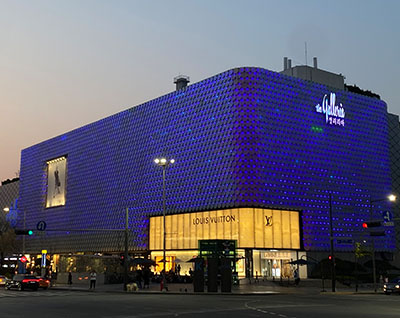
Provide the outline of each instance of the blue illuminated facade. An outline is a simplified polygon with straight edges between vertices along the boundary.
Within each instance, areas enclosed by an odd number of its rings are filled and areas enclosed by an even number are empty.
[[[20,210],[25,212],[27,227],[35,228],[39,220],[45,220],[48,229],[62,229],[26,238],[26,251],[37,252],[44,247],[52,253],[83,251],[121,251],[123,247],[123,232],[77,232],[70,229],[123,229],[125,224],[125,209],[129,207],[130,250],[147,250],[149,216],[162,214],[162,170],[153,163],[154,158],[164,156],[175,159],[176,163],[167,169],[167,213],[179,213],[239,207],[261,207],[299,210],[302,214],[302,240],[306,251],[329,251],[329,195],[331,193],[334,235],[337,239],[350,237],[356,241],[367,236],[361,225],[363,221],[369,220],[371,207],[374,219],[381,219],[381,212],[391,208],[384,200],[371,206],[370,201],[383,198],[391,191],[387,114],[386,105],[383,101],[339,90],[334,90],[324,85],[291,77],[260,68],[235,68],[179,90],[23,150],[21,155]],[[46,161],[61,156],[67,156],[66,206],[45,209],[47,187]],[[334,92],[337,104],[341,103],[345,112],[344,125],[327,124],[325,114],[316,112],[316,105],[321,104],[324,96]],[[376,249],[382,251],[395,250],[394,228],[386,227],[386,237],[376,237]],[[353,245],[339,244],[335,239],[335,251],[353,251]]]

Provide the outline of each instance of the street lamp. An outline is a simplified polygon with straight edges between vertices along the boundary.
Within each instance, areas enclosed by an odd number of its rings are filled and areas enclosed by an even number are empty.
[[[374,290],[375,294],[377,292],[376,275],[376,269],[375,250],[375,240],[376,239],[372,238],[372,255],[373,275],[373,280]],[[386,197],[387,198],[372,200],[370,198],[369,211],[370,216],[370,220],[371,222],[373,218],[373,214],[372,205],[373,203],[380,202],[388,200],[392,202],[396,201],[396,196],[392,194],[391,194]]]
[[[154,161],[157,165],[162,167],[163,171],[163,275],[162,279],[163,283],[163,287],[167,290],[166,285],[166,221],[165,223],[166,215],[166,206],[165,185],[165,179],[166,169],[170,164],[174,164],[175,160],[173,159],[160,158],[156,158]]]
[[[8,212],[10,211],[9,207],[5,207],[4,209],[3,207],[3,211],[7,213]]]

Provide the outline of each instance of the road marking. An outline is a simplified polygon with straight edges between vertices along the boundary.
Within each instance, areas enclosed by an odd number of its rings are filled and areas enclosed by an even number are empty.
[[[12,298],[25,297],[49,297],[66,296],[73,295],[76,293],[70,292],[42,292],[36,291],[38,292],[32,291],[0,291],[0,298],[4,298],[8,297]]]
[[[247,302],[245,303],[245,307],[251,310],[257,311],[265,314],[272,315],[276,315],[280,317],[287,318],[289,317],[283,314],[279,314],[275,312],[268,311],[260,309],[260,308],[255,307],[248,305],[251,303],[258,302],[260,301],[250,301],[252,302]],[[289,307],[286,305],[280,305],[281,308],[285,307]],[[293,318],[297,318],[295,317],[290,317]],[[276,307],[275,305],[274,307]]]
[[[247,309],[241,306],[240,307],[234,308],[217,308],[204,310],[196,310],[173,312],[158,312],[148,313],[133,315],[126,315],[112,316],[115,318],[132,318],[149,317],[170,316],[179,317],[177,316],[187,315],[189,316],[195,314],[202,314],[211,316],[213,316],[209,314],[216,313],[224,312],[237,311],[242,311]]]

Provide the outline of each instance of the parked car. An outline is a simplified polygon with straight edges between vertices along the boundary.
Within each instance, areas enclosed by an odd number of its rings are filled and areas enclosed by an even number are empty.
[[[7,278],[5,276],[1,275],[0,276],[0,286],[5,286],[6,282],[7,282]]]
[[[39,278],[39,288],[41,288],[46,289],[50,287],[50,280],[47,279],[43,277],[37,277],[38,280]]]
[[[398,293],[400,293],[400,277],[398,277],[383,285],[383,290],[385,294]]]
[[[20,290],[28,289],[37,290],[39,286],[39,280],[36,276],[23,274],[16,274],[12,279],[12,280],[7,281],[5,285],[5,289],[10,290],[11,288],[15,288],[19,290]]]

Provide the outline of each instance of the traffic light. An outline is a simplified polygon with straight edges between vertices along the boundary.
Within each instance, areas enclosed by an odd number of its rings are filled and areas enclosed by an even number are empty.
[[[329,254],[328,258],[331,262],[332,259],[332,256],[330,255]]]
[[[33,231],[31,230],[21,230],[18,229],[14,230],[15,234],[18,235],[29,235],[29,236],[33,235]]]
[[[382,222],[380,221],[368,221],[370,222],[365,222],[362,224],[363,228],[371,228],[378,227],[382,226]]]
[[[380,227],[384,225],[383,224],[381,221],[368,221],[370,222],[365,222],[362,224],[363,228],[367,229],[372,228]],[[385,236],[385,231],[381,231],[377,230],[379,231],[370,231],[370,236]]]

